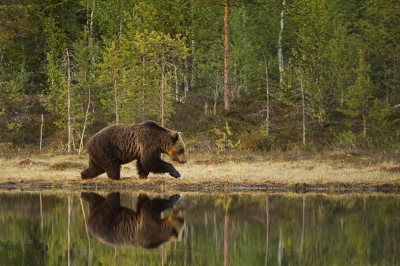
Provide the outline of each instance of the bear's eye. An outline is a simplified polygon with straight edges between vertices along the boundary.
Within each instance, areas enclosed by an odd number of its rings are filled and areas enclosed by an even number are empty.
[[[173,236],[177,238],[179,237],[179,235],[178,231],[174,228],[173,228],[171,233],[172,233]]]

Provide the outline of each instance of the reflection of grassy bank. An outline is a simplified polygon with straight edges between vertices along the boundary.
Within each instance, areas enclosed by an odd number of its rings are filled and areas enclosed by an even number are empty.
[[[136,174],[135,165],[131,163],[123,166],[121,181],[113,181],[107,178],[104,174],[92,180],[82,181],[79,172],[87,166],[87,156],[43,155],[24,158],[0,159],[0,169],[3,174],[0,178],[1,187],[13,187],[24,188],[37,187],[46,188],[139,189],[155,190],[206,191],[258,190],[262,189],[298,191],[302,192],[322,188],[329,191],[351,191],[361,189],[400,191],[400,163],[396,156],[365,156],[336,153],[314,156],[297,156],[293,154],[264,155],[256,154],[210,154],[206,155],[194,154],[188,154],[189,162],[185,165],[176,165],[177,170],[182,174],[183,179],[175,179],[167,175],[157,175],[151,174],[147,180],[139,180]]]

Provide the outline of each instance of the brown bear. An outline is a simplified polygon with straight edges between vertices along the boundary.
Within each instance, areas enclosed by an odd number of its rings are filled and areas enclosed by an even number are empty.
[[[89,156],[89,167],[81,172],[81,179],[90,179],[106,172],[109,178],[116,180],[120,180],[120,169],[121,165],[137,160],[136,164],[139,178],[146,178],[150,172],[157,173],[167,173],[176,178],[180,177],[180,173],[170,164],[161,159],[161,153],[168,154],[172,161],[176,161],[182,164],[186,162],[185,151],[185,147],[180,133],[165,128],[152,121],[148,121],[140,124],[130,124],[124,125],[120,124],[108,126],[97,133],[87,142],[87,149]]]
[[[114,246],[139,246],[147,249],[157,247],[165,242],[179,239],[184,228],[185,222],[185,215],[186,213],[184,209],[174,210],[164,219],[161,218],[161,212],[172,207],[182,197],[176,194],[168,199],[155,198],[151,199],[146,195],[140,194],[137,203],[136,212],[120,205],[120,193],[111,193],[105,198],[93,192],[83,192],[80,197],[89,203],[89,215],[86,224],[90,232],[104,242]]]

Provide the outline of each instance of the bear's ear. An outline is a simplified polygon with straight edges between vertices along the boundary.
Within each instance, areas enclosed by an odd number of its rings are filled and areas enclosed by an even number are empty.
[[[172,132],[171,135],[172,138],[175,143],[179,138],[180,136],[180,133],[178,132]]]

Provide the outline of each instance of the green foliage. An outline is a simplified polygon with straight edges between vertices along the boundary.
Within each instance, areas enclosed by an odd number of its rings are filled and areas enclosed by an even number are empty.
[[[230,67],[233,102],[245,101],[252,104],[221,115],[223,70],[223,9],[220,1],[183,1],[78,0],[62,1],[17,0],[0,3],[0,127],[7,129],[10,121],[23,123],[19,131],[11,130],[0,132],[2,141],[35,144],[39,140],[30,132],[37,130],[37,119],[43,112],[50,121],[46,121],[47,138],[57,145],[66,141],[67,94],[66,47],[71,55],[71,111],[75,145],[82,138],[86,141],[85,125],[89,136],[107,124],[139,122],[148,119],[166,122],[196,133],[199,139],[213,131],[216,124],[227,121],[234,126],[241,123],[250,125],[248,131],[240,136],[242,147],[267,150],[300,143],[302,110],[306,110],[307,141],[324,142],[335,141],[336,133],[351,130],[356,133],[362,127],[368,142],[377,144],[385,135],[395,143],[400,115],[393,107],[400,103],[400,80],[398,58],[400,47],[398,20],[400,9],[396,0],[339,1],[317,0],[291,0],[283,8],[282,1],[267,0],[253,1],[235,1],[230,8]],[[271,134],[269,139],[257,130],[265,120],[266,84],[269,88]],[[197,106],[203,106],[216,104],[217,116],[205,118],[198,116]],[[284,66],[283,84],[280,83],[277,51],[281,37]],[[183,101],[194,108],[178,109]],[[197,124],[207,125],[207,128],[196,128]],[[280,37],[282,15],[283,31]],[[200,124],[199,119],[209,119]],[[185,110],[183,115],[176,110]],[[302,95],[306,106],[302,106]]]
[[[393,22],[397,20],[400,14],[400,10],[397,0],[391,0],[387,1],[379,0],[374,1],[368,0],[363,5],[365,17],[358,22],[359,27],[362,32],[362,38],[366,55],[368,54],[369,60],[371,64],[371,80],[379,80],[379,82],[374,82],[376,92],[381,98],[384,94],[391,105],[395,105],[399,103],[400,99],[400,95],[398,94],[399,80],[397,77],[398,69],[398,56],[400,49],[400,28]]]
[[[346,103],[349,110],[342,111],[352,117],[357,117],[363,115],[367,115],[370,106],[372,95],[372,89],[370,79],[368,75],[370,70],[370,66],[365,63],[364,57],[364,53],[360,50],[359,68],[355,70],[357,77],[356,81],[353,85],[349,87],[346,99]]]
[[[20,122],[15,122],[17,123],[12,122],[10,123],[8,123],[6,128],[7,128],[8,131],[19,131],[22,127],[22,123]]]
[[[222,130],[216,129],[215,130],[215,134],[220,137],[220,138],[215,141],[215,143],[217,146],[219,150],[224,151],[230,149],[234,149],[240,145],[240,140],[234,143],[232,139],[234,134],[233,133],[230,128],[228,122],[227,123],[226,121],[225,126]]]
[[[266,136],[265,129],[266,128],[261,127],[257,130],[252,130],[248,132],[241,134],[237,137],[240,139],[240,147],[247,150],[254,151],[270,151],[274,146],[275,141],[275,137],[274,137],[270,135]]]
[[[359,63],[359,67],[355,71],[357,75],[357,78],[354,85],[350,86],[348,89],[346,100],[345,102],[348,108],[342,111],[344,113],[354,118],[358,117],[362,119],[363,129],[363,133],[364,139],[366,136],[367,124],[370,114],[370,110],[373,98],[372,92],[373,92],[371,83],[368,75],[370,70],[370,66],[365,63],[364,56],[364,52],[360,51]]]
[[[161,120],[161,116],[167,115],[163,118],[168,118],[174,113],[172,105],[174,97],[172,86],[173,82],[173,70],[176,66],[181,72],[183,67],[179,68],[181,59],[186,56],[188,51],[185,46],[185,39],[177,35],[173,37],[160,31],[155,30],[157,23],[153,20],[156,16],[156,10],[149,4],[142,2],[134,8],[132,13],[126,11],[123,22],[124,28],[119,43],[111,42],[104,55],[104,60],[100,65],[100,82],[105,85],[102,95],[102,102],[107,112],[116,115],[117,109],[122,123],[129,123],[133,121],[143,121],[147,119]],[[161,107],[164,103],[165,114],[161,114]],[[165,87],[164,95],[162,95],[162,81]]]
[[[342,146],[353,147],[356,143],[356,136],[352,131],[348,130],[349,131],[345,131],[339,134],[338,135],[336,139],[338,145]]]

